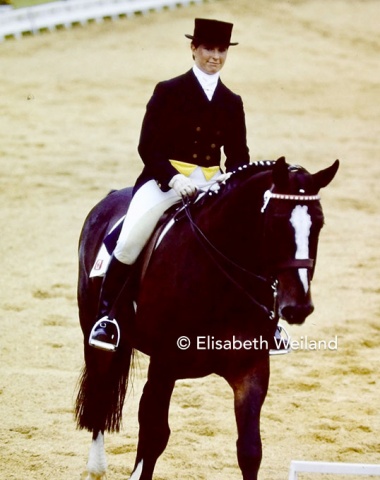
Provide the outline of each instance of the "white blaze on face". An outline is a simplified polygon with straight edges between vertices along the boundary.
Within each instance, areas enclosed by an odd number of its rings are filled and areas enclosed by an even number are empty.
[[[306,206],[297,205],[292,212],[290,219],[290,221],[295,231],[296,254],[295,255],[295,259],[309,259],[309,243],[310,229],[312,224],[310,215],[308,213],[308,207]],[[299,268],[298,272],[306,294],[309,287],[308,276],[307,268]]]

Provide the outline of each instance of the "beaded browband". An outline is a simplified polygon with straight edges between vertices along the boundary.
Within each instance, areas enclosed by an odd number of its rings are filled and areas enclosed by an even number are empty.
[[[262,214],[264,212],[268,204],[271,199],[287,200],[296,201],[319,201],[321,196],[317,195],[306,195],[300,194],[302,195],[286,194],[274,193],[270,190],[268,190],[264,193],[263,200],[263,206],[261,210]]]

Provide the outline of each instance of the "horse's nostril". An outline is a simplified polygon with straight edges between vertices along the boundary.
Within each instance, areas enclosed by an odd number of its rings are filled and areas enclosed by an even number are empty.
[[[304,322],[307,316],[309,316],[314,310],[314,306],[311,304],[307,305],[293,306],[286,306],[282,308],[281,313],[281,317],[289,323],[292,324],[300,324]]]

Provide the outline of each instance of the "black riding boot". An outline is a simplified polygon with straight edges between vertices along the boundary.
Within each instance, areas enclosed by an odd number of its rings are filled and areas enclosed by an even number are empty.
[[[115,351],[120,341],[120,330],[117,321],[113,318],[109,318],[110,312],[114,304],[130,274],[131,266],[121,262],[114,256],[112,256],[102,284],[100,295],[97,321],[93,327],[89,339],[89,344],[93,347],[108,351]]]

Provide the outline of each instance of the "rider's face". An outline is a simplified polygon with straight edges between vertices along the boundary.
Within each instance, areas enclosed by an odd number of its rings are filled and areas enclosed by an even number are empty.
[[[220,71],[224,64],[227,56],[228,51],[228,47],[224,46],[210,46],[201,44],[196,48],[192,43],[191,47],[195,63],[200,70],[207,74],[214,74]]]

